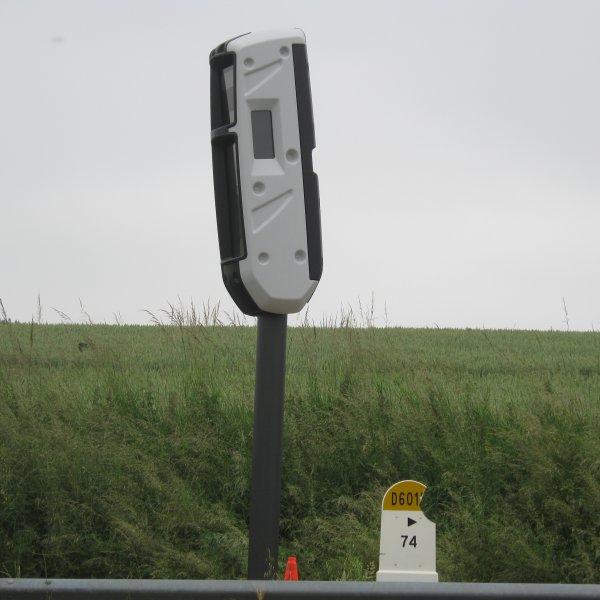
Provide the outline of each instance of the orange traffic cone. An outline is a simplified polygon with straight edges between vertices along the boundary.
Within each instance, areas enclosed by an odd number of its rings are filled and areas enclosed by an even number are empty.
[[[299,581],[299,575],[298,570],[297,561],[295,556],[288,557],[284,575],[284,580],[289,581]]]

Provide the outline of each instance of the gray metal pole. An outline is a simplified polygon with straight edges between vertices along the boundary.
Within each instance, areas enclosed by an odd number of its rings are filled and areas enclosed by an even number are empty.
[[[274,579],[278,565],[279,524],[280,508],[282,451],[283,409],[285,378],[287,315],[266,315],[258,317],[253,439],[253,450],[249,534],[248,580]]]

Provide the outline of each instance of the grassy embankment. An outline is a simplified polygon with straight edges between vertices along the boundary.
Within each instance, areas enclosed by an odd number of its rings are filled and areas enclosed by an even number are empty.
[[[320,328],[303,327],[289,331],[281,558],[296,552],[304,579],[373,579],[377,568],[380,503],[385,487],[405,477],[420,480],[430,486],[425,498],[426,513],[438,526],[438,568],[441,580],[599,582],[600,574],[600,334],[586,333]],[[0,570],[2,576],[94,577],[237,578],[245,575],[252,413],[255,329],[246,327],[160,327],[4,324],[0,324]]]

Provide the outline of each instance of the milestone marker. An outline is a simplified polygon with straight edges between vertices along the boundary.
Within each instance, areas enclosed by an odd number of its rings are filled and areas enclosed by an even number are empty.
[[[376,576],[376,581],[437,582],[438,578],[436,570],[436,525],[426,518],[421,509],[421,504],[426,486],[418,481],[406,480],[395,484],[386,491],[382,503],[379,569]]]

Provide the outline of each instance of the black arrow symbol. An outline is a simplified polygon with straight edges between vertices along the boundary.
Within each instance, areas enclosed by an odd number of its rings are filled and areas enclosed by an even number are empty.
[[[413,520],[412,518],[408,517],[408,525],[409,527],[416,523],[418,521]]]

